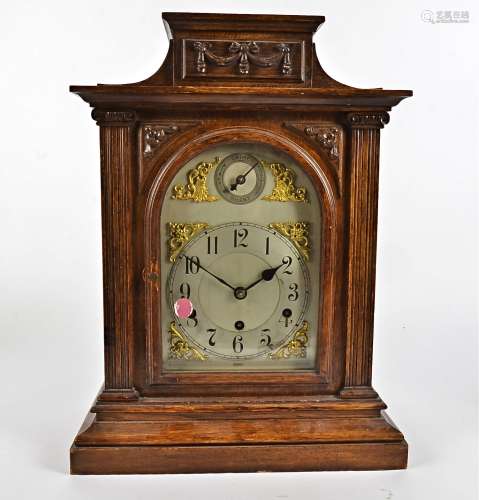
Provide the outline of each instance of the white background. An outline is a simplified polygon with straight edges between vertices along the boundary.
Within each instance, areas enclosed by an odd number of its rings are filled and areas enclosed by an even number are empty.
[[[340,2],[234,1],[84,1],[5,1],[0,8],[0,88],[1,92],[0,177],[0,463],[0,498],[5,499],[221,499],[340,499],[475,500],[477,496],[477,376],[476,281],[478,94],[477,39],[479,12],[471,1]],[[157,70],[166,53],[167,43],[160,12],[200,10],[210,12],[321,14],[328,19],[315,38],[321,63],[334,78],[354,86],[413,89],[415,95],[395,108],[382,136],[374,373],[374,386],[390,406],[389,411],[410,444],[410,469],[389,472],[193,475],[188,476],[74,477],[68,475],[68,448],[102,381],[102,318],[98,131],[87,104],[68,92],[68,84],[123,83],[140,80]],[[469,10],[470,24],[432,24],[421,21],[422,10]]]

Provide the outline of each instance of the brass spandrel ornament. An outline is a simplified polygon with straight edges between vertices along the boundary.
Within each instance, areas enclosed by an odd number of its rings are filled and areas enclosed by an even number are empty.
[[[309,326],[307,321],[303,321],[303,323],[301,327],[286,344],[282,346],[277,350],[269,355],[271,359],[276,359],[303,358],[306,356],[306,351],[308,344],[308,330]]]
[[[179,200],[187,200],[199,203],[202,202],[211,202],[218,201],[219,197],[208,192],[207,179],[209,172],[217,166],[220,160],[217,156],[212,162],[201,162],[193,169],[187,173],[187,184],[178,184],[173,187],[172,199]]]
[[[306,202],[308,201],[306,188],[302,187],[298,187],[295,185],[296,175],[292,169],[280,163],[269,163],[263,162],[263,165],[271,170],[274,180],[274,186],[271,194],[264,196],[263,200],[269,201],[290,202],[288,201],[299,202]]]
[[[308,261],[310,254],[309,231],[309,224],[305,222],[289,222],[285,223],[272,223],[268,226],[276,230],[291,240],[301,253],[304,258]]]
[[[169,237],[168,242],[168,254],[170,262],[174,262],[177,256],[181,251],[184,246],[194,235],[208,227],[208,223],[201,222],[199,223],[186,223],[168,222],[168,233]]]
[[[180,332],[175,323],[176,322],[171,322],[169,330],[170,339],[169,350],[169,355],[171,358],[178,359],[202,361],[206,361],[207,356],[199,351],[199,350],[191,346],[188,340],[184,334]]]

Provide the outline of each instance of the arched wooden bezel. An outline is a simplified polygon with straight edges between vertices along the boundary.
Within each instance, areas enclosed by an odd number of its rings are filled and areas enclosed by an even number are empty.
[[[247,393],[286,393],[307,394],[335,392],[341,384],[342,374],[335,368],[333,360],[341,359],[341,326],[335,313],[340,299],[338,292],[338,272],[341,268],[342,256],[339,243],[343,225],[338,208],[337,200],[339,196],[334,181],[334,173],[322,160],[317,151],[310,147],[299,146],[284,128],[279,132],[251,125],[239,127],[218,126],[185,141],[176,141],[175,153],[162,162],[160,158],[152,169],[151,183],[145,187],[146,201],[144,220],[145,266],[152,262],[162,262],[164,258],[159,236],[161,204],[171,189],[170,183],[179,168],[199,153],[214,146],[227,143],[256,142],[270,145],[284,152],[309,175],[318,194],[322,208],[322,236],[317,243],[321,250],[320,294],[322,298],[319,307],[320,326],[316,372],[298,373],[181,373],[164,373],[161,366],[160,303],[160,290],[150,281],[145,281],[146,345],[146,363],[148,378],[148,394],[175,392],[185,394],[191,393],[224,394],[236,392]]]

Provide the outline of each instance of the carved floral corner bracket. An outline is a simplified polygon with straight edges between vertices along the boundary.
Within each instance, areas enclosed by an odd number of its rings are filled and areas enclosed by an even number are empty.
[[[277,231],[291,241],[296,247],[304,258],[308,261],[310,252],[309,239],[309,224],[305,222],[289,222],[287,223],[273,223],[269,224],[269,227]]]
[[[175,323],[171,321],[169,329],[169,359],[177,359],[194,360],[205,361],[208,357],[195,348],[191,346],[184,334],[180,332]]]
[[[142,151],[143,157],[147,160],[154,156],[155,152],[161,148],[165,144],[177,133],[184,132],[190,128],[199,124],[199,121],[179,121],[181,122],[169,123],[148,123],[143,125],[141,133],[142,137]]]
[[[309,138],[313,141],[318,144],[322,151],[326,153],[330,161],[337,165],[340,159],[341,151],[342,129],[334,124],[327,124],[296,123],[286,122],[283,126]]]
[[[279,53],[269,56],[259,56],[260,48],[257,41],[234,41],[227,47],[228,55],[222,56],[216,54],[211,50],[214,43],[207,41],[194,41],[193,46],[195,50],[195,68],[198,73],[206,74],[207,70],[207,63],[220,67],[238,65],[238,70],[240,75],[249,75],[251,65],[265,68],[272,67],[278,67],[280,75],[285,76],[290,75],[292,71],[291,54],[291,49],[289,45],[285,43],[272,44],[272,48]]]
[[[262,199],[268,201],[278,201],[285,202],[289,201],[302,202],[308,202],[306,188],[302,187],[298,187],[295,185],[296,175],[291,169],[280,163],[272,163],[262,162],[263,166],[269,168],[273,175],[275,183],[271,194],[263,197]]]
[[[218,197],[209,193],[207,185],[207,178],[209,171],[217,166],[220,160],[217,156],[212,162],[201,162],[193,169],[187,173],[187,184],[178,184],[173,187],[172,199],[181,200],[188,200],[196,202],[211,202],[219,200]]]
[[[300,327],[289,341],[274,352],[269,354],[269,358],[274,359],[304,358],[305,358],[309,340],[307,332],[308,334],[309,325],[307,321],[303,321],[302,326]]]
[[[168,228],[169,238],[167,242],[168,250],[168,255],[170,262],[174,262],[184,246],[190,239],[204,229],[208,227],[208,223],[184,223],[168,222]]]
[[[341,134],[340,128],[334,127],[311,126],[313,125],[304,127],[304,133],[318,143],[323,151],[325,151],[330,159],[331,160],[336,163],[339,161],[339,145]]]
[[[168,140],[171,135],[179,131],[180,127],[176,125],[148,125],[143,127],[143,156],[147,158],[151,157],[157,149],[157,148],[163,144]]]

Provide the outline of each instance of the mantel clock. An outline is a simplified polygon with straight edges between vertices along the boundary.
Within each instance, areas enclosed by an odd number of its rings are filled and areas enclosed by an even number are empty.
[[[102,205],[105,382],[71,448],[71,471],[79,474],[390,469],[407,467],[407,446],[403,436],[384,412],[386,406],[371,386],[380,129],[389,121],[388,110],[413,93],[406,90],[360,89],[343,85],[327,75],[318,62],[312,36],[325,19],[317,16],[234,15],[167,13],[162,15],[170,40],[169,51],[159,71],[142,82],[123,85],[74,86],[70,88],[93,107],[92,115],[100,129]]]

